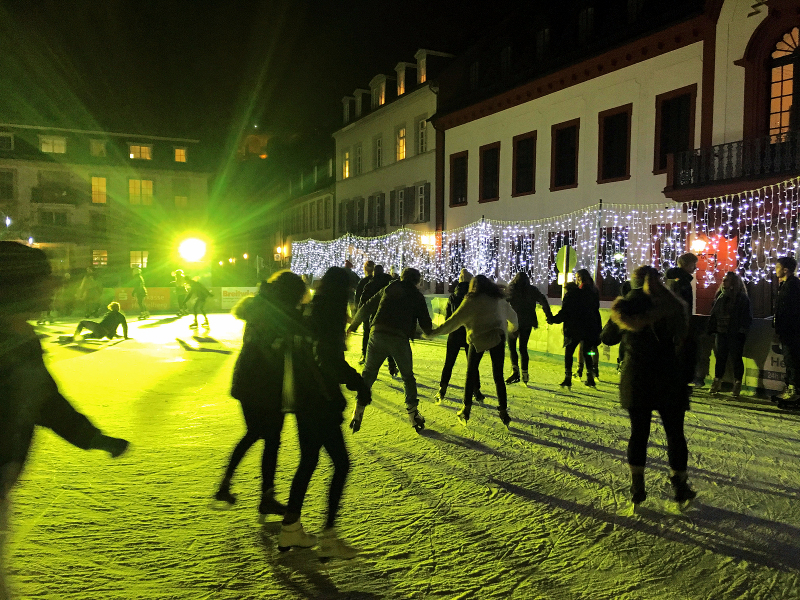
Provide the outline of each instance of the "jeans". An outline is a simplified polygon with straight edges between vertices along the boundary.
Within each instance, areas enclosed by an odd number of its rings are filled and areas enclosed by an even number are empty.
[[[370,324],[368,320],[362,324],[362,356],[366,357],[367,350],[370,334]]]
[[[461,332],[455,332],[457,333],[448,335],[446,349],[446,354],[439,385],[441,394],[445,394],[452,375],[452,371],[458,355],[463,347],[465,354],[468,360],[468,347],[465,343],[465,337]]]
[[[507,392],[503,373],[505,353],[505,339],[502,339],[497,345],[489,349],[490,356],[492,364],[492,371],[497,393],[499,409],[507,410]],[[479,365],[485,351],[478,352],[474,346],[470,345],[468,356],[468,363],[466,379],[464,391],[464,405],[468,411],[471,406],[475,383],[478,379],[479,375]]]
[[[684,431],[684,423],[685,411],[681,408],[658,409],[664,428],[667,440],[667,447],[668,461],[672,470],[678,472],[686,471],[688,460],[688,449]],[[652,414],[652,409],[630,408],[629,413],[631,429],[627,451],[628,465],[642,467],[646,465],[647,446],[650,433]]]
[[[370,336],[365,363],[362,373],[362,377],[366,385],[370,390],[377,377],[379,370],[383,363],[389,356],[393,357],[399,370],[404,386],[406,410],[411,411],[416,409],[418,404],[416,380],[413,371],[413,359],[409,338],[378,331],[373,331]]]
[[[724,376],[729,356],[733,364],[734,381],[742,381],[744,373],[743,351],[747,334],[737,333],[732,334],[726,333],[718,333],[715,337],[715,343],[714,352],[716,361],[715,368],[715,378],[720,379]]]
[[[324,447],[333,464],[334,470],[331,478],[328,495],[328,512],[325,528],[333,527],[337,516],[346,479],[350,469],[350,460],[339,423],[332,419],[317,414],[311,415],[297,412],[298,439],[300,448],[300,461],[292,482],[287,507],[287,514],[300,515],[308,486],[318,463],[320,449]]]
[[[574,361],[573,356],[576,349],[579,345],[583,354],[585,365],[593,365],[592,357],[588,353],[590,350],[587,345],[582,344],[578,341],[574,341],[565,346],[565,372],[567,377],[571,378],[573,362]],[[594,381],[594,370],[587,368],[587,381]]]
[[[522,370],[527,372],[529,363],[529,356],[527,348],[532,329],[532,327],[523,327],[509,335],[508,342],[510,357],[512,365],[515,369],[518,367],[517,340],[519,339],[519,353],[521,354]]]

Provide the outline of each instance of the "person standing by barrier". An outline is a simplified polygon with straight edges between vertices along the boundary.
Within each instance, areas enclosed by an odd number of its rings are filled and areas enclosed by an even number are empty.
[[[145,305],[145,299],[147,296],[147,289],[142,274],[141,269],[137,267],[132,269],[133,283],[133,290],[132,294],[137,301],[139,309],[139,320],[149,318],[150,314]]]
[[[552,319],[552,315],[548,300],[537,288],[531,284],[528,275],[522,271],[518,271],[509,285],[508,301],[515,312],[519,321],[519,326],[518,330],[509,334],[508,339],[509,352],[512,365],[512,374],[504,383],[509,384],[518,383],[520,379],[520,373],[517,349],[517,341],[519,341],[519,353],[521,357],[522,370],[521,374],[523,383],[527,384],[529,380],[528,366],[529,362],[528,343],[532,330],[538,328],[538,320],[536,312],[536,304],[540,304],[548,320]]]
[[[800,366],[800,281],[795,274],[797,266],[795,258],[788,256],[777,259],[775,270],[779,282],[779,288],[775,306],[773,325],[782,347],[786,373],[785,383],[786,387],[782,393],[774,397],[778,402],[797,404],[800,400],[797,389]]]
[[[719,393],[729,356],[733,366],[734,383],[731,394],[734,398],[740,395],[744,370],[743,354],[746,337],[752,322],[752,312],[750,300],[741,278],[734,272],[728,272],[724,277],[711,310],[708,333],[715,335],[715,377],[710,390],[711,395]]]

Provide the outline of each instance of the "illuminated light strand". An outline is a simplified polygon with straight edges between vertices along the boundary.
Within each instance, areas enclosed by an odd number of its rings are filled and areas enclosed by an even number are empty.
[[[554,261],[559,248],[568,242],[577,255],[576,269],[584,268],[603,277],[623,282],[638,265],[649,264],[662,271],[676,265],[678,257],[690,249],[690,240],[701,239],[706,244],[699,255],[714,268],[707,268],[699,284],[706,287],[716,285],[725,271],[736,270],[746,282],[771,281],[777,258],[797,252],[800,245],[797,234],[800,185],[800,177],[756,190],[679,204],[647,204],[643,205],[607,204],[544,219],[517,222],[484,220],[434,235],[404,228],[380,237],[369,238],[347,235],[328,242],[309,240],[292,243],[291,269],[297,273],[321,277],[328,268],[350,260],[359,272],[364,261],[373,260],[387,269],[409,267],[418,269],[426,281],[448,283],[457,281],[461,268],[507,282],[519,271],[525,271],[537,286],[556,282],[559,268]]]

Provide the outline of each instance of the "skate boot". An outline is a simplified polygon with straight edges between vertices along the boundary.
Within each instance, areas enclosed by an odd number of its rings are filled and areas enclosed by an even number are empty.
[[[506,384],[512,384],[520,382],[520,373],[518,367],[514,366],[511,368],[513,369],[512,373],[505,381]]]
[[[203,328],[208,329],[210,328],[210,325],[208,320],[206,319],[203,324]]]
[[[359,550],[348,545],[339,538],[335,527],[324,530],[320,540],[320,546],[317,554],[321,561],[325,562],[331,558],[351,559],[356,557],[359,553]]]
[[[498,410],[500,419],[508,429],[511,421],[511,418],[506,408],[499,408]]]
[[[304,530],[300,520],[290,524],[283,524],[278,539],[278,550],[281,552],[287,552],[291,547],[309,548],[317,545],[317,537],[311,534],[307,534]]]
[[[632,502],[636,505],[641,504],[646,499],[647,495],[645,487],[644,473],[633,473],[632,471],[631,476],[632,480],[630,488],[631,498]]]
[[[740,380],[735,380],[733,386],[731,393],[732,397],[736,398],[740,396],[742,383]]]
[[[476,403],[483,403],[485,399],[485,395],[479,390],[481,389],[476,389],[473,393],[473,397]]]
[[[237,497],[231,493],[230,488],[230,484],[224,482],[220,484],[218,491],[214,495],[215,500],[228,503],[228,504],[233,505],[236,503]]]
[[[434,397],[434,404],[438,405],[442,404],[445,398],[446,391],[445,388],[440,388],[437,392]]]
[[[416,407],[407,412],[409,420],[415,430],[419,432],[425,428],[425,420]]]
[[[470,407],[465,405],[456,413],[456,417],[461,425],[466,426],[470,417]]]
[[[520,373],[522,373],[522,382],[527,385],[529,382],[529,374],[527,370],[524,370]]]
[[[572,381],[571,374],[566,374],[564,379],[559,385],[563,388],[571,388],[572,383],[570,382]]]
[[[198,324],[196,321],[189,325],[189,328],[196,329],[198,328]]]
[[[686,472],[680,472],[670,477],[670,481],[672,485],[675,494],[674,499],[680,504],[684,504],[695,498],[697,494],[688,484]]]
[[[579,367],[576,373],[577,378],[580,379],[582,378],[583,374],[583,368],[581,367]]]
[[[272,490],[268,490],[262,494],[262,498],[258,507],[259,517],[259,522],[264,523],[267,516],[271,514],[283,516],[286,512],[286,506],[276,500],[275,499]]]
[[[593,373],[593,371],[589,370],[587,372],[587,379],[584,383],[585,386],[593,388],[596,388],[596,385]]]
[[[710,394],[717,394],[719,393],[721,389],[722,383],[721,379],[717,378],[716,377],[713,381],[709,391]]]

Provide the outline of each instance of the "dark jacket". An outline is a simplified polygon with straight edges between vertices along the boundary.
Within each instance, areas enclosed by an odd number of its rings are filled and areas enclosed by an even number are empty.
[[[398,280],[389,284],[374,296],[357,312],[349,329],[353,332],[369,315],[373,315],[371,331],[387,333],[412,339],[415,335],[417,323],[426,333],[432,330],[432,321],[424,297],[413,282]]]
[[[707,332],[711,334],[717,333],[730,335],[747,333],[752,323],[752,311],[750,299],[745,292],[734,298],[724,292],[721,286],[720,291],[716,296],[709,316]],[[727,318],[727,326],[721,325]],[[725,327],[725,331],[720,331],[721,327]]]
[[[780,284],[777,296],[773,324],[777,335],[782,342],[800,342],[800,279],[793,275]]]
[[[199,302],[205,300],[213,294],[202,284],[198,281],[190,279],[187,282],[189,287],[189,291],[185,299],[187,302],[192,296],[196,297]]]
[[[461,304],[469,290],[469,282],[458,282],[454,290],[450,295],[446,307],[445,320],[449,318],[458,308]],[[450,339],[459,341],[462,346],[467,346],[466,337],[466,330],[463,326],[454,331],[447,336]]]
[[[547,298],[534,286],[532,285],[520,290],[513,289],[508,300],[517,315],[519,324],[519,329],[528,328],[538,328],[538,320],[536,312],[536,303],[540,304],[548,320],[552,319],[552,313]]]
[[[373,278],[373,276],[367,276],[360,279],[356,287],[355,292],[355,298],[357,307],[361,307],[361,303],[360,299],[362,294],[365,287]]]
[[[12,462],[21,464],[25,462],[36,425],[48,427],[65,440],[81,449],[89,449],[92,438],[101,432],[84,415],[76,411],[60,393],[56,384],[44,364],[42,347],[32,327],[28,326],[23,332],[0,331],[0,473],[2,466]]]
[[[394,280],[386,273],[373,276],[363,289],[360,296],[357,296],[357,300],[359,308],[365,304],[374,296],[390,283]]]
[[[590,290],[580,288],[573,284],[569,288],[563,299],[560,311],[552,317],[551,323],[563,323],[564,346],[577,342],[583,342],[593,347],[598,344],[601,328],[599,316],[599,298],[595,307],[595,297]]]
[[[679,267],[674,267],[666,270],[667,287],[685,303],[687,308],[687,314],[692,314],[694,302],[694,292],[692,286],[692,281],[694,277],[683,269]]]
[[[128,336],[128,330],[126,317],[120,311],[109,311],[100,322],[100,324],[106,332],[106,337],[112,339],[117,335],[117,331],[120,325],[122,326],[123,334],[126,339]]]
[[[693,377],[694,364],[686,364],[682,348],[688,329],[688,317],[683,301],[673,294],[665,292],[658,297],[649,296],[641,289],[634,289],[623,298],[618,298],[612,306],[611,318],[622,331],[622,342],[625,358],[623,362],[619,388],[621,406],[626,409],[637,408],[656,410],[660,408],[679,407],[685,410],[689,407],[689,382]]]

